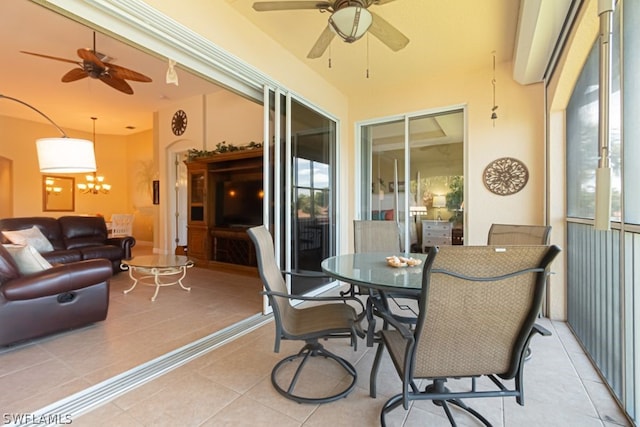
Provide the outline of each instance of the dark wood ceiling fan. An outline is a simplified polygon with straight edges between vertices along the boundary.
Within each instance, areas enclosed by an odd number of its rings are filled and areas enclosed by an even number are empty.
[[[349,10],[356,22],[360,19],[370,21],[370,26],[364,29],[376,37],[393,51],[399,51],[409,43],[409,39],[391,24],[372,11],[368,10],[370,6],[380,6],[396,0],[339,0],[317,1],[312,0],[288,1],[263,1],[254,3],[253,7],[257,12],[292,10],[317,10],[331,13],[327,25],[306,57],[314,59],[321,57],[337,34],[346,42],[354,42],[362,36],[364,31],[358,36],[337,30],[340,25],[333,16]],[[361,9],[365,10],[364,14]]]
[[[108,62],[105,56],[96,51],[96,35],[94,31],[93,36],[93,49],[85,48],[81,48],[76,51],[81,61],[63,58],[38,53],[23,51],[19,51],[22,53],[59,61],[75,64],[79,67],[72,69],[62,76],[61,81],[66,83],[76,81],[88,77],[97,79],[119,91],[130,95],[134,93],[132,88],[125,80],[141,82],[151,82],[152,79],[140,73],[112,63]]]

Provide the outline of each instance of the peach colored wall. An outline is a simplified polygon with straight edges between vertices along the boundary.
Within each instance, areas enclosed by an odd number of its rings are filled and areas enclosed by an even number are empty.
[[[229,91],[224,90],[219,92],[208,95],[206,102],[207,107],[206,134],[207,146],[214,149],[217,144],[223,142],[237,146],[247,145],[251,141],[263,143],[263,106]]]
[[[129,211],[131,207],[128,175],[122,173],[120,166],[127,156],[126,141],[124,137],[96,134],[96,159],[99,173],[105,176],[107,182],[114,186],[110,194],[91,195],[81,194],[76,190],[74,212],[42,212],[42,176],[39,171],[35,143],[37,138],[55,135],[56,130],[47,124],[0,116],[0,127],[3,131],[0,146],[0,155],[13,160],[13,195],[14,209],[13,216],[47,216],[56,217],[69,214],[103,214],[108,218],[112,212]],[[70,130],[66,130],[70,137],[92,139],[92,134]],[[65,174],[76,178],[76,183],[84,179],[84,174]]]
[[[152,245],[154,238],[154,218],[157,214],[158,207],[153,205],[152,192],[152,181],[159,179],[158,167],[153,157],[153,130],[147,130],[126,137],[127,148],[126,153],[127,167],[130,185],[130,200],[131,206],[128,212],[134,213],[133,233],[138,243]]]

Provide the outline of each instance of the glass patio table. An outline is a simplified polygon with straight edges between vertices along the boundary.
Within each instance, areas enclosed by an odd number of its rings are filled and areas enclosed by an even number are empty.
[[[394,254],[384,253],[354,253],[330,257],[322,261],[321,266],[324,273],[331,277],[341,281],[355,285],[368,290],[369,296],[366,307],[366,316],[369,322],[367,329],[367,345],[372,347],[374,340],[375,319],[373,313],[381,310],[389,312],[389,308],[386,299],[387,294],[415,297],[420,293],[422,286],[422,269],[428,254],[416,253],[408,253],[401,256],[416,258],[422,261],[420,265],[412,267],[392,267],[386,262],[386,257]]]
[[[386,292],[405,293],[414,295],[420,292],[422,285],[422,268],[428,254],[416,253],[401,254],[402,256],[420,259],[423,263],[414,267],[392,267],[387,264],[386,257],[395,254],[383,253],[354,253],[330,257],[322,261],[321,266],[324,273],[336,279],[365,288]]]

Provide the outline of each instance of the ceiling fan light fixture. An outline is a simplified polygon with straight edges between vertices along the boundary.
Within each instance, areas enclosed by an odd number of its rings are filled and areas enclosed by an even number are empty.
[[[329,19],[329,24],[332,30],[346,42],[351,43],[359,39],[364,35],[371,25],[372,21],[372,15],[367,9],[358,5],[359,6],[350,6],[344,7],[334,12]]]

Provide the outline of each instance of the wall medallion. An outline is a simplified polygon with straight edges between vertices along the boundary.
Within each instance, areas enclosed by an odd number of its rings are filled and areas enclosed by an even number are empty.
[[[514,194],[520,191],[527,184],[529,176],[528,170],[522,162],[514,158],[504,157],[492,161],[485,169],[483,173],[483,180],[484,184],[488,190],[495,194],[504,196]]]

